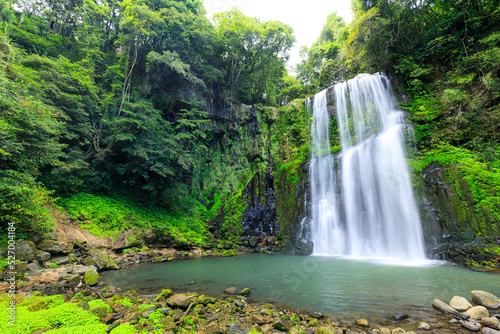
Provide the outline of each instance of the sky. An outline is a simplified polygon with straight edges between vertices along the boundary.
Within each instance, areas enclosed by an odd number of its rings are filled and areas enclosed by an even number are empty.
[[[213,15],[219,12],[230,10],[235,7],[241,10],[246,16],[259,18],[266,21],[273,20],[278,20],[291,26],[294,30],[294,34],[296,41],[290,52],[290,59],[288,63],[289,71],[293,71],[294,66],[300,61],[299,53],[301,46],[305,46],[309,47],[317,40],[329,14],[335,12],[345,20],[347,24],[351,22],[353,16],[350,7],[351,1],[347,0],[308,0],[304,1],[282,0],[203,0],[208,18],[212,19]]]

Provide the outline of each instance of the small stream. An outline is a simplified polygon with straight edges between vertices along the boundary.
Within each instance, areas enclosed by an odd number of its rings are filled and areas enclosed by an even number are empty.
[[[470,290],[484,290],[500,296],[500,275],[493,273],[478,273],[441,261],[428,261],[417,263],[390,263],[374,260],[370,261],[352,258],[315,256],[305,257],[262,254],[264,255],[243,255],[229,258],[217,257],[204,258],[156,264],[141,264],[127,269],[103,274],[104,284],[120,287],[124,291],[132,289],[142,295],[158,293],[165,288],[175,288],[179,292],[194,291],[215,297],[222,297],[224,289],[233,286],[238,290],[248,287],[252,290],[251,298],[305,311],[318,311],[330,316],[352,319],[359,317],[386,318],[401,313],[415,314],[420,312],[427,315],[435,313],[431,305],[435,297],[447,302],[455,295],[460,295],[470,300]],[[186,285],[189,281],[194,281],[194,285]]]

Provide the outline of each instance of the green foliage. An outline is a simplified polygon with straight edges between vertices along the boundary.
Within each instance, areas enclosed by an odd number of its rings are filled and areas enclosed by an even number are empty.
[[[88,302],[89,304],[89,309],[91,310],[97,307],[104,307],[107,309],[107,313],[112,313],[112,311],[109,305],[105,303],[102,299],[96,299]]]
[[[54,333],[67,333],[75,334],[93,332],[105,332],[108,326],[99,322],[99,318],[79,307],[73,303],[64,303],[64,298],[60,296],[41,297],[35,296],[20,301],[16,306],[16,326],[9,325],[7,321],[0,323],[0,331],[6,333],[18,334],[25,333],[30,333],[45,328],[53,328],[57,326],[60,328],[51,330]],[[6,319],[9,312],[7,308],[10,300],[5,293],[0,297],[0,316]]]
[[[458,148],[446,143],[440,143],[436,145],[435,149],[427,151],[422,157],[410,161],[410,165],[415,171],[420,172],[426,167],[432,164],[439,164],[445,166],[454,166],[460,174],[460,179],[464,180],[465,184],[459,183],[459,179],[451,176],[447,176],[458,193],[461,201],[466,201],[474,205],[474,211],[482,225],[473,227],[476,234],[489,235],[496,235],[500,228],[500,191],[500,159],[489,161],[481,160],[475,153],[464,148]]]
[[[184,212],[174,212],[165,209],[145,206],[141,205],[125,197],[114,198],[84,193],[79,193],[69,197],[59,199],[58,204],[65,208],[71,216],[75,219],[80,216],[84,216],[87,220],[80,225],[96,235],[105,237],[112,236],[116,237],[126,229],[137,228],[141,228],[148,229],[155,228],[165,239],[182,245],[188,242],[192,244],[201,245],[205,243],[206,233],[205,225],[197,215],[190,216]]]
[[[237,8],[228,12],[220,13],[214,16],[217,37],[224,43],[221,51],[222,57],[221,61],[226,73],[225,79],[229,84],[230,94],[245,103],[267,102],[274,103],[275,89],[278,82],[283,76],[285,71],[284,62],[287,58],[287,53],[294,41],[293,28],[278,21],[260,21],[259,19],[246,17]]]
[[[335,13],[331,13],[328,18],[318,39],[310,48],[305,48],[301,49],[301,56],[303,59],[297,66],[297,77],[308,89],[308,94],[313,94],[335,83],[346,79],[347,73],[344,63],[344,59],[341,50],[349,34],[349,29],[342,18]]]

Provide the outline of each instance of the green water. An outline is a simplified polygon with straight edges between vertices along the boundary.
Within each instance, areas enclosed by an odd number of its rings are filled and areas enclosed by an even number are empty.
[[[271,301],[288,308],[294,308],[306,311],[318,311],[328,315],[335,315],[348,318],[359,316],[385,317],[400,313],[433,312],[431,305],[433,299],[438,298],[448,302],[456,294],[470,299],[470,290],[484,290],[500,296],[500,275],[491,273],[478,273],[440,261],[431,261],[419,266],[408,266],[333,257],[305,257],[274,255],[244,255],[230,258],[214,257],[156,264],[142,264],[132,268],[105,274],[102,278],[106,284],[121,287],[124,291],[134,289],[140,294],[149,294],[158,293],[163,288],[177,288],[179,292],[194,291],[213,296],[221,296],[224,289],[233,286],[239,290],[246,287],[250,288],[252,292],[251,297],[263,301]],[[185,285],[189,281],[194,281],[195,285]]]

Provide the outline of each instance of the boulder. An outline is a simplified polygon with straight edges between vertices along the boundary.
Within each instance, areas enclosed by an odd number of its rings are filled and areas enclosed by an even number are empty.
[[[142,245],[142,239],[135,230],[127,230],[121,234],[113,245],[112,248],[114,250],[118,250],[128,248],[137,247],[141,247]]]
[[[498,330],[493,329],[491,328],[485,327],[483,328],[481,333],[484,334],[500,334],[500,331]]]
[[[39,262],[35,260],[27,265],[27,269],[30,274],[37,274],[38,272],[39,271],[43,269]]]
[[[88,256],[82,261],[85,265],[90,266],[95,266],[98,271],[111,270],[116,270],[120,269],[119,265],[115,261],[113,258],[104,254],[99,250],[93,249],[88,252]]]
[[[143,238],[150,239],[154,239],[154,233],[146,230],[142,231],[134,229],[132,229],[124,232],[120,234],[120,235],[112,247],[113,250],[118,250],[128,248],[137,247],[141,247],[144,241]]]
[[[313,252],[314,244],[312,241],[308,240],[297,240],[295,244],[294,249],[295,254],[299,255],[303,255],[307,256],[312,254]]]
[[[73,243],[58,241],[50,240],[46,239],[37,244],[37,248],[44,251],[48,252],[52,254],[62,253],[67,254],[73,251]]]
[[[226,289],[223,291],[227,294],[232,295],[236,295],[238,293],[236,289],[233,287],[231,287]]]
[[[496,330],[500,330],[500,321],[498,318],[494,317],[486,317],[481,320],[481,324],[485,327],[487,327],[492,328]]]
[[[444,302],[438,299],[434,299],[432,303],[433,307],[437,308],[438,309],[447,313],[455,314],[456,312],[456,310]]]
[[[472,319],[480,319],[485,317],[489,317],[489,313],[487,309],[483,306],[475,306],[466,311],[465,313],[469,314]]]
[[[167,299],[167,303],[172,306],[175,307],[186,309],[188,308],[191,302],[191,301],[187,296],[180,294],[174,294]]]
[[[454,296],[451,300],[449,304],[451,307],[460,312],[464,312],[471,308],[472,306],[465,298],[458,296]]]
[[[35,259],[39,261],[47,261],[51,259],[51,257],[50,253],[40,250],[36,250],[35,255]]]
[[[77,265],[70,267],[69,267],[71,271],[70,272],[74,274],[81,275],[86,274],[84,273],[90,270],[96,270],[98,269],[94,266],[90,266]]]
[[[245,296],[251,295],[250,294],[251,292],[249,288],[244,288],[240,293],[240,295]]]
[[[97,285],[97,284],[99,280],[99,275],[96,270],[92,269],[84,273],[83,280],[86,285],[92,286]]]
[[[473,290],[475,291],[471,291],[471,296],[473,301],[482,306],[492,309],[496,309],[500,308],[500,298],[488,292],[477,290]]]
[[[18,240],[16,243],[16,247],[15,252],[16,256],[16,260],[27,261],[29,262],[35,259],[36,254],[36,248],[35,244],[31,241],[22,240]]]
[[[462,327],[463,327],[469,330],[469,331],[476,332],[480,330],[481,329],[479,325],[475,322],[463,321],[461,323]]]
[[[68,256],[55,256],[51,258],[52,262],[56,262],[59,266],[68,264],[70,263],[69,258]]]

